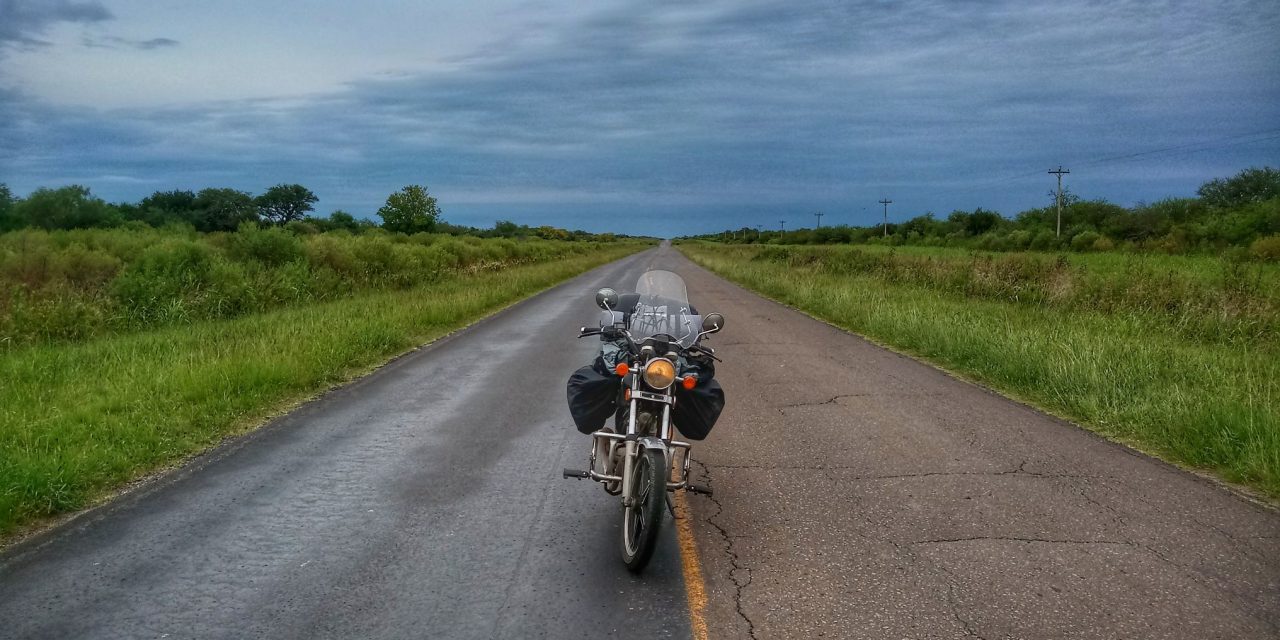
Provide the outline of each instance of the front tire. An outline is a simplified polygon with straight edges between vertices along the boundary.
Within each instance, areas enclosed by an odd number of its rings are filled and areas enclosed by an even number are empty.
[[[633,483],[636,493],[636,498],[631,507],[624,506],[622,556],[627,569],[633,572],[641,571],[652,557],[663,518],[666,499],[666,484],[667,474],[663,472],[666,463],[664,452],[656,449],[644,449],[636,459],[633,471]]]

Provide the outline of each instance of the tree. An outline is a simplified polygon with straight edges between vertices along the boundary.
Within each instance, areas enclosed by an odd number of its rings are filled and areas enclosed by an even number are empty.
[[[352,215],[342,210],[335,210],[330,215],[328,219],[328,226],[332,229],[342,229],[354,232],[358,231],[360,227],[359,221]]]
[[[49,229],[65,229],[116,226],[122,222],[119,212],[101,199],[93,196],[88,188],[77,184],[56,189],[40,188],[25,199],[12,206],[11,215],[17,226],[28,226]]]
[[[306,213],[313,210],[313,204],[319,200],[311,191],[299,184],[279,184],[269,188],[266,192],[254,199],[254,203],[258,208],[260,215],[267,220],[276,224],[284,224],[291,221],[303,219]]]
[[[1251,168],[1242,171],[1235,176],[1225,179],[1215,179],[1205,183],[1196,192],[1208,205],[1223,208],[1234,208],[1250,203],[1266,201],[1280,196],[1280,170],[1266,167],[1261,169]]]
[[[194,213],[192,222],[198,231],[235,231],[242,222],[258,222],[258,213],[251,194],[228,188],[206,188],[197,194],[194,203]]]
[[[122,208],[127,218],[141,220],[153,226],[160,226],[167,222],[176,221],[190,222],[194,225],[198,216],[198,208],[196,204],[196,194],[188,190],[173,190],[171,191],[157,191],[141,200],[136,206],[130,209]]]
[[[10,213],[16,200],[8,186],[4,183],[0,183],[0,231],[4,231],[9,230],[18,226],[17,221],[10,218]]]
[[[383,227],[391,231],[396,231],[408,234],[432,230],[441,215],[435,198],[429,195],[425,187],[416,185],[409,185],[387,197],[386,204],[376,212],[383,220]]]

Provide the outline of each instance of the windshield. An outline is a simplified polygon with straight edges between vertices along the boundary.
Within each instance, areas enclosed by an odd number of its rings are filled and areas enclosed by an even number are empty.
[[[646,272],[640,277],[635,289],[639,299],[630,316],[629,329],[633,339],[638,341],[654,335],[666,334],[685,347],[692,346],[697,340],[701,325],[701,317],[695,314],[688,300],[686,287],[681,277],[671,271],[655,270]]]

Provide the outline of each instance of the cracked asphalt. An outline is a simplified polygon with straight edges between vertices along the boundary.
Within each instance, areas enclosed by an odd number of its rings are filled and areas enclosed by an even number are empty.
[[[637,578],[620,563],[620,503],[592,482],[561,479],[563,467],[585,467],[590,441],[573,428],[565,400],[565,382],[573,370],[591,360],[600,343],[576,339],[578,328],[599,318],[593,294],[601,286],[632,286],[655,255],[649,251],[591,271],[384,367],[362,380],[326,395],[138,491],[0,555],[0,638],[555,638],[610,637],[689,638],[689,624],[675,527],[667,527],[648,571]]]
[[[712,341],[724,363],[717,368],[729,400],[719,425],[692,453],[716,495],[690,497],[708,596],[707,620],[711,638],[983,638],[987,640],[1025,638],[1280,638],[1280,513],[1207,481],[767,300],[680,259],[677,264],[696,305],[725,314],[727,328]]]
[[[689,637],[691,630],[675,528],[668,525],[650,568],[637,578],[618,561],[618,503],[589,482],[560,480],[562,467],[583,467],[588,442],[571,427],[562,386],[570,371],[589,360],[598,343],[574,340],[576,328],[596,318],[591,294],[600,286],[629,288],[644,268],[669,268],[684,275],[695,305],[726,314],[727,330],[713,338],[729,405],[712,435],[693,449],[696,470],[717,493],[687,498],[708,601],[705,617],[712,638],[1274,638],[1280,636],[1280,514],[1211,483],[751,294],[662,247],[589,272],[336,390],[163,478],[0,555],[0,638],[464,638]]]

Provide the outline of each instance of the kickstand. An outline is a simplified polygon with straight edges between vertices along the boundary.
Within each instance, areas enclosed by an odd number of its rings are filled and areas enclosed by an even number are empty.
[[[666,492],[666,503],[669,512],[672,518],[675,519],[676,515],[674,508],[674,504],[671,492]]]

